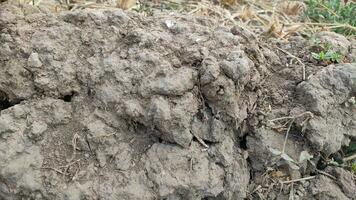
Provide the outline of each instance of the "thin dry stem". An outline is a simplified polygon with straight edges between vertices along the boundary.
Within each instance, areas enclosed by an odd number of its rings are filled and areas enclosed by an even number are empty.
[[[324,175],[332,179],[336,180],[336,177],[335,177],[330,174],[323,171],[317,169],[316,171],[319,173]]]
[[[289,200],[294,200],[294,185],[292,182],[289,196]]]
[[[47,167],[42,167],[39,169],[43,169],[52,170],[60,174],[65,175],[67,175],[65,173],[60,170],[56,169],[57,168]]]
[[[344,162],[346,162],[356,159],[356,153],[352,155],[344,158],[343,161]]]
[[[278,47],[276,48],[286,54],[295,59],[301,64],[302,68],[302,79],[303,81],[306,80],[306,72],[304,63],[297,57],[292,54],[289,52]]]
[[[71,159],[68,161],[70,162],[74,159],[76,155],[77,143],[77,139],[79,138],[79,134],[77,133],[76,132],[73,136],[72,140],[72,144],[73,150]]]
[[[267,121],[271,122],[278,121],[288,119],[295,119],[301,117],[305,115],[310,115],[311,118],[313,115],[310,111],[306,111],[308,112],[304,112],[298,115],[294,116],[290,116],[277,118],[270,120]]]
[[[192,135],[197,139],[200,144],[206,148],[209,148],[209,146],[199,137],[194,134]]]
[[[310,177],[306,177],[292,180],[286,181],[281,181],[282,184],[286,184],[291,183],[302,181],[310,180],[316,177],[314,176],[308,176]]]
[[[294,123],[295,119],[294,117],[290,122],[290,123],[286,132],[286,133],[283,146],[282,153],[283,155],[285,152],[285,150],[288,139],[289,133],[293,123]]]

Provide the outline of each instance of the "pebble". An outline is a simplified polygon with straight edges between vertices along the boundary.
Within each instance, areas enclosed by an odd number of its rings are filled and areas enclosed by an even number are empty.
[[[303,184],[304,188],[308,188],[310,184],[310,182],[309,181],[305,181]]]

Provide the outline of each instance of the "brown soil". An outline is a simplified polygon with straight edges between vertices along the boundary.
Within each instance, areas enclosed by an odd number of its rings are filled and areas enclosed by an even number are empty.
[[[167,13],[155,11],[151,17],[115,9],[79,10],[55,15],[43,8],[37,8],[27,5],[16,5],[8,2],[0,4],[0,199],[170,199],[289,199],[356,199],[355,176],[344,168],[332,166],[327,161],[340,155],[342,147],[356,139],[356,122],[355,107],[348,102],[356,96],[356,63],[327,65],[313,61],[310,55],[313,43],[297,35],[288,41],[259,41],[244,28],[226,26],[211,18]],[[327,32],[320,32],[316,37],[323,41],[329,42],[349,60],[355,60],[355,45],[343,36]]]

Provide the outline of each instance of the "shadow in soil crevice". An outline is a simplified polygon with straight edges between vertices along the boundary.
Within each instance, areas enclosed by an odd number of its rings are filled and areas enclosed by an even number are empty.
[[[5,92],[4,94],[4,92],[0,90],[0,111],[7,109],[19,103],[11,102],[6,94]]]

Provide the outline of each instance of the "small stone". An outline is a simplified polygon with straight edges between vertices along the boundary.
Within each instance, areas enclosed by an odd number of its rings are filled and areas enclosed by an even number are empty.
[[[225,93],[223,88],[222,88],[218,90],[217,94],[221,95],[225,95],[223,94]]]
[[[171,20],[166,20],[164,23],[168,29],[170,29],[174,27],[175,26],[175,22]]]
[[[130,148],[128,144],[120,144],[120,148],[119,152],[115,158],[116,169],[121,170],[127,170],[131,167],[132,163],[131,165],[132,156],[130,151],[129,150]]]
[[[31,67],[38,68],[42,66],[42,62],[40,61],[38,53],[32,53],[28,59],[28,62],[27,63],[29,67]]]
[[[39,141],[43,139],[43,134],[47,129],[47,124],[41,121],[35,121],[31,126],[29,135],[27,136],[31,139],[36,140],[34,141]]]
[[[100,151],[97,151],[96,155],[97,159],[99,162],[100,167],[104,167],[106,164],[106,154]]]

